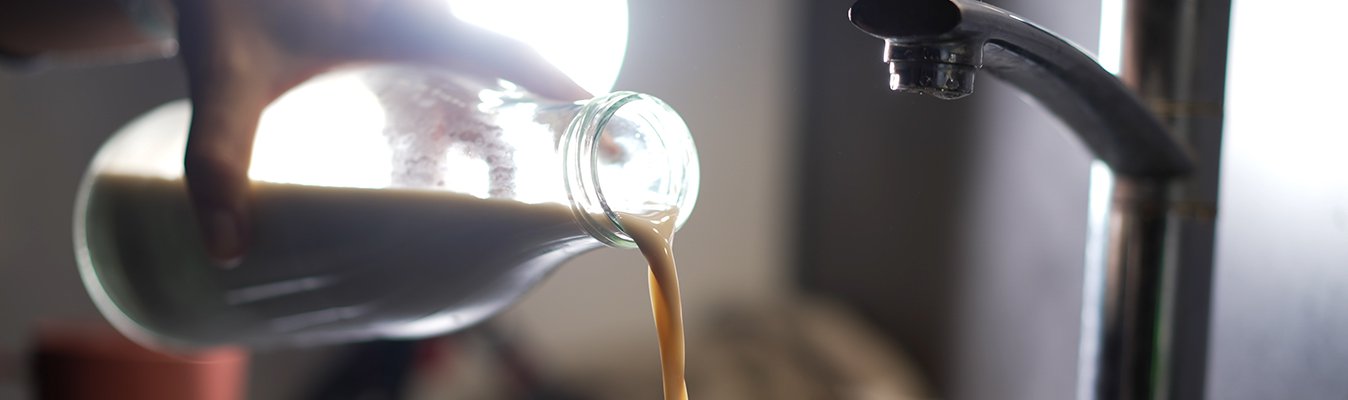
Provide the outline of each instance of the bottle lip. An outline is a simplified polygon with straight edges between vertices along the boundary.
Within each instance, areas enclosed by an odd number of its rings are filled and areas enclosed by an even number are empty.
[[[684,121],[668,104],[653,96],[632,92],[620,91],[597,97],[584,103],[576,116],[567,127],[560,141],[566,189],[575,216],[586,232],[606,245],[624,248],[637,247],[632,237],[623,230],[618,214],[607,199],[599,178],[600,140],[606,126],[619,111],[624,109],[655,128],[650,131],[670,156],[665,178],[670,183],[664,189],[672,204],[666,204],[680,210],[674,226],[676,230],[684,224],[693,210],[698,194],[700,176],[699,163],[693,139]]]

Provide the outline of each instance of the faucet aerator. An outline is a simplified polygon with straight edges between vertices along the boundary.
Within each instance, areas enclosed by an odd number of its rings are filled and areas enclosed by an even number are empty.
[[[895,60],[890,62],[890,88],[901,93],[909,93],[926,94],[944,100],[950,100],[962,98],[971,94],[973,90],[973,84],[976,68],[972,65],[914,61]]]

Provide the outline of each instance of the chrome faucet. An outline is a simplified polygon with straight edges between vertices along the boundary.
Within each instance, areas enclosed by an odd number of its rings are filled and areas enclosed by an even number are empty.
[[[897,92],[925,94],[942,99],[957,99],[972,94],[975,75],[982,69],[1020,89],[1068,125],[1108,170],[1102,175],[1093,173],[1077,378],[1077,399],[1192,398],[1202,392],[1210,284],[1213,222],[1216,212],[1216,193],[1222,88],[1192,84],[1204,69],[1224,70],[1228,0],[1130,0],[1124,75],[1133,74],[1128,85],[1099,65],[1087,52],[1037,25],[1001,9],[974,0],[858,0],[848,16],[856,27],[885,41],[884,60],[889,66],[891,88]],[[1210,45],[1221,45],[1220,56],[1184,57]],[[1128,87],[1140,88],[1146,101]],[[1165,34],[1188,35],[1184,41]],[[1217,124],[1202,122],[1215,117]]]

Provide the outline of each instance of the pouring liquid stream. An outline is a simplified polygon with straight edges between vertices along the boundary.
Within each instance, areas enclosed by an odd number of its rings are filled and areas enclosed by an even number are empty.
[[[679,284],[672,249],[672,241],[678,209],[671,209],[663,212],[645,215],[619,213],[619,221],[638,246],[649,265],[649,287],[653,314],[658,334],[665,400],[688,400],[685,378],[685,343]]]

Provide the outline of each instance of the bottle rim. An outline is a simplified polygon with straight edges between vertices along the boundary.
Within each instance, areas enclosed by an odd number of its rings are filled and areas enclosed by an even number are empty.
[[[623,248],[637,247],[632,237],[624,231],[618,213],[606,196],[599,174],[601,138],[607,125],[620,110],[633,113],[641,122],[651,125],[652,140],[658,141],[670,156],[664,179],[671,183],[665,187],[665,197],[671,200],[665,205],[678,208],[675,230],[683,226],[695,206],[700,183],[700,169],[695,146],[689,130],[681,117],[665,102],[653,96],[632,92],[620,91],[597,97],[586,102],[566,129],[560,142],[567,194],[576,217],[586,232],[606,245]]]

